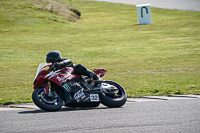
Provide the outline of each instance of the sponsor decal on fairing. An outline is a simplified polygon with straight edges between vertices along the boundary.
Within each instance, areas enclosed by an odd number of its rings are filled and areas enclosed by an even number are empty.
[[[67,84],[63,84],[62,87],[69,92],[71,91],[71,90],[70,86],[66,83]]]
[[[78,102],[79,102],[87,97],[85,95],[82,88],[81,90],[80,90],[74,94],[74,99]]]

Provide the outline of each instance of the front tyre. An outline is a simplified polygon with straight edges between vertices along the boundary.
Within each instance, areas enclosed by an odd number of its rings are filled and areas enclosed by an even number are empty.
[[[51,97],[46,96],[44,90],[44,88],[40,87],[42,88],[37,88],[33,91],[32,95],[32,99],[36,106],[37,106],[43,110],[48,111],[55,111],[59,110],[62,106],[63,105],[63,101],[60,95],[55,92],[53,94]]]
[[[106,106],[112,108],[116,107],[120,107],[124,105],[125,104],[127,100],[127,96],[126,92],[123,87],[118,84],[118,83],[111,81],[105,80],[107,81],[103,81],[103,83],[105,83],[115,86],[118,90],[118,92],[114,94],[112,93],[110,93],[110,94],[103,91],[99,95],[101,99],[101,103]]]

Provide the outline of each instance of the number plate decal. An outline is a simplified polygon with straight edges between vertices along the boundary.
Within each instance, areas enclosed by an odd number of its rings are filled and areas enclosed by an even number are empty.
[[[97,94],[90,94],[90,101],[93,102],[99,102],[99,95]]]

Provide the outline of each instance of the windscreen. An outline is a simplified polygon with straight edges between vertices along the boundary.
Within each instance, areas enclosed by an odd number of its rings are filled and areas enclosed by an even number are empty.
[[[41,71],[41,67],[42,68],[49,63],[40,63],[37,70],[36,75],[34,79],[35,81],[35,79],[40,71]]]

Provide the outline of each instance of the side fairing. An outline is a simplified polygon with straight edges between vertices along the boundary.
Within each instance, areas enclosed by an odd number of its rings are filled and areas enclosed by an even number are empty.
[[[72,80],[74,76],[69,73],[62,74],[50,72],[49,74],[45,76],[45,80],[46,79],[55,83],[60,86],[64,83],[68,83]]]

